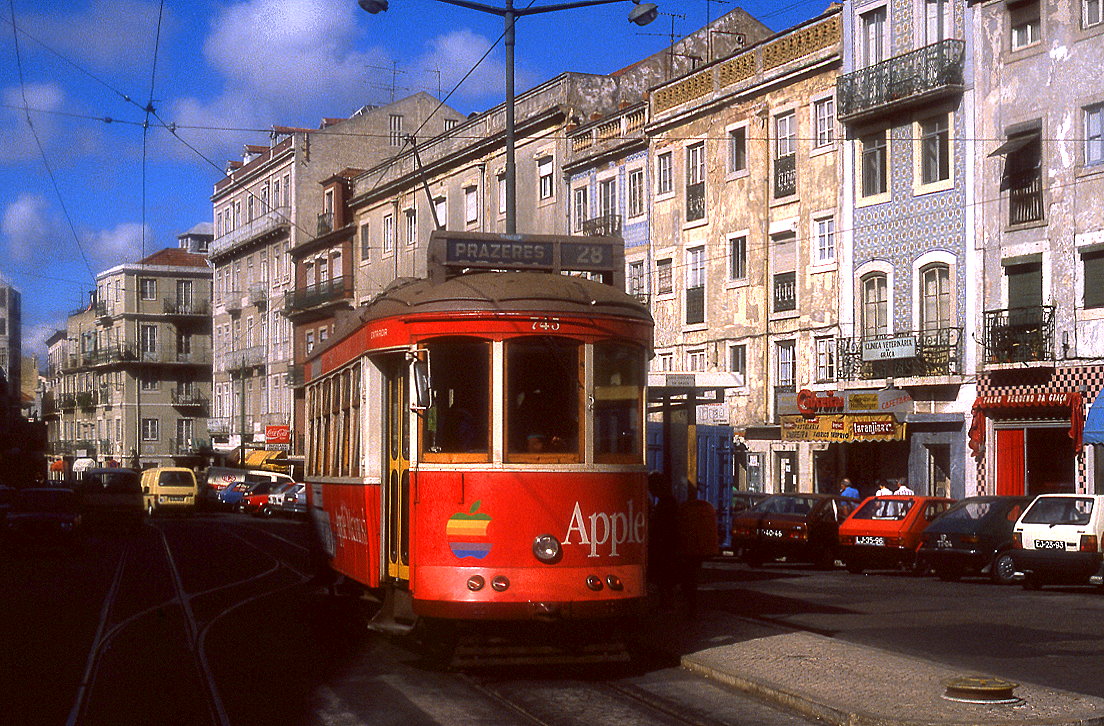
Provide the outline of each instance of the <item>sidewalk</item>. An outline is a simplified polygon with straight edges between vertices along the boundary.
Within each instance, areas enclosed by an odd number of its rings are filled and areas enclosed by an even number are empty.
[[[696,621],[673,614],[658,616],[657,627],[649,632],[649,645],[679,657],[683,668],[829,723],[852,726],[1002,726],[1006,724],[1049,726],[1104,726],[1104,699],[1023,683],[1013,690],[1021,702],[1015,705],[980,705],[943,699],[947,680],[970,675],[1000,676],[964,672],[937,663],[806,632],[790,630],[718,611],[704,610]]]

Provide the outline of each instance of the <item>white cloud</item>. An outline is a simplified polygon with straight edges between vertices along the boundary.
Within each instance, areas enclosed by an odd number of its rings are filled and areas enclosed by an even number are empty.
[[[0,232],[2,236],[6,253],[13,261],[22,262],[45,258],[58,248],[58,241],[64,231],[61,221],[51,214],[48,203],[44,198],[35,195],[23,193],[6,208],[0,221]]]
[[[122,223],[110,229],[92,232],[84,236],[84,249],[96,273],[124,262],[136,262],[143,256],[143,226],[138,223]],[[151,228],[145,226],[145,256],[161,248],[154,241]]]
[[[55,117],[35,111],[56,111],[62,108],[66,97],[60,86],[55,83],[28,83],[23,87],[16,86],[3,89],[2,94],[4,108],[0,110],[0,137],[5,140],[0,146],[0,163],[11,163],[40,158],[39,141],[46,148],[50,147],[58,128]],[[25,103],[30,112],[31,121],[34,125],[34,130],[27,124],[27,115],[22,108]]]
[[[493,41],[468,29],[459,29],[428,41],[428,50],[415,62],[415,66],[425,77],[434,77],[440,71],[442,88],[446,93],[462,81],[465,75],[487,52]],[[502,47],[500,43],[462,83],[456,95],[465,98],[478,98],[487,96],[498,99],[504,98],[505,65],[502,57]],[[515,86],[518,91],[524,90],[533,84],[533,75],[524,71],[518,71],[515,65]]]

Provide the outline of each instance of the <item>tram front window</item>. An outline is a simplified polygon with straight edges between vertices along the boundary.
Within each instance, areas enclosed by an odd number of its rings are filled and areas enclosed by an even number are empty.
[[[641,431],[645,369],[644,351],[640,348],[616,343],[605,342],[594,345],[594,391],[595,457],[597,461],[611,463],[639,463],[642,442]]]
[[[506,438],[509,455],[540,454],[578,454],[579,415],[581,400],[581,347],[579,342],[557,338],[540,336],[506,341]]]
[[[443,454],[454,455],[473,454],[485,458],[489,451],[490,388],[490,342],[473,338],[451,337],[430,341],[426,346],[429,352],[433,406],[427,411],[424,421],[424,451],[429,454]]]

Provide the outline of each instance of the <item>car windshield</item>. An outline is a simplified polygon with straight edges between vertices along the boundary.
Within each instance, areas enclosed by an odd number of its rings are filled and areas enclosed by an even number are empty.
[[[269,493],[273,486],[272,482],[261,482],[256,484],[255,484],[248,490],[249,494],[255,494],[257,495]]]
[[[1022,522],[1029,524],[1065,524],[1084,525],[1089,523],[1094,502],[1092,498],[1072,497],[1039,497],[1031,506],[1023,516]]]
[[[194,484],[194,480],[190,472],[184,471],[165,471],[160,474],[159,482],[162,486],[179,487],[192,487]]]
[[[73,491],[65,489],[37,489],[35,490],[25,490],[19,493],[14,503],[14,508],[21,512],[72,512],[76,510],[76,501]]]
[[[943,515],[942,519],[949,521],[969,522],[980,521],[993,512],[1002,508],[998,502],[988,501],[963,501],[956,504]]]
[[[867,501],[859,508],[853,516],[856,519],[885,520],[900,520],[905,518],[913,504],[913,500],[876,498]]]
[[[815,505],[816,501],[814,497],[808,497],[779,495],[770,497],[756,505],[755,510],[760,512],[782,514],[808,514]]]

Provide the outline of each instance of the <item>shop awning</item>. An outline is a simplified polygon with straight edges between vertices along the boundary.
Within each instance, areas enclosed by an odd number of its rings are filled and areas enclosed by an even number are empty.
[[[868,414],[831,414],[812,417],[796,416],[780,416],[781,430],[781,441],[823,441],[837,443],[852,443],[878,441],[895,441],[904,440],[906,435],[906,425],[897,421],[893,414],[872,413]]]
[[[1085,423],[1083,438],[1084,443],[1091,444],[1104,444],[1104,389],[1102,389],[1090,407]]]
[[[50,472],[59,472],[64,471],[65,467],[65,462],[61,459],[53,461],[50,465]]]
[[[288,466],[286,452],[273,450],[255,450],[248,453],[245,462],[245,467],[251,469],[265,469],[279,471],[284,471]]]
[[[1069,409],[1070,426],[1068,432],[1075,453],[1080,453],[1083,446],[1083,437],[1086,427],[1083,398],[1079,392],[1047,392],[1003,395],[986,395],[977,397],[972,407],[972,419],[968,435],[968,445],[974,457],[980,457],[983,452],[985,433],[985,417],[1001,410],[1030,408],[1049,409]]]

